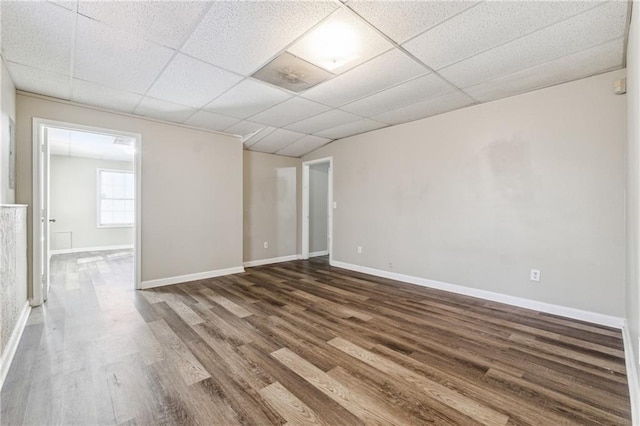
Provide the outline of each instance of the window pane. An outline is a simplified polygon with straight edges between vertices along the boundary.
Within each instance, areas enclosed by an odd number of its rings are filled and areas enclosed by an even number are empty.
[[[124,210],[128,212],[133,212],[135,209],[134,204],[134,200],[126,200],[125,203],[125,208]]]
[[[106,225],[115,223],[114,222],[113,212],[103,212],[102,217],[102,224]]]
[[[126,212],[125,216],[125,220],[127,224],[134,224],[135,220],[135,215],[133,211],[128,211],[130,212]]]
[[[101,200],[101,210],[102,212],[109,211],[113,211],[114,209],[113,201],[111,200]]]

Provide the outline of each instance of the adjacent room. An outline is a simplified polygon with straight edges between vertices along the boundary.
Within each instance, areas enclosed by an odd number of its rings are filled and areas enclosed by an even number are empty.
[[[635,0],[534,1],[360,0],[274,1],[0,1],[0,425],[186,425],[281,424],[640,425],[640,21]]]

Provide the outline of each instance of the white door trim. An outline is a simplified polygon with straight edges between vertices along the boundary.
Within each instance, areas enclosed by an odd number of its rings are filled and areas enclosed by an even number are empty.
[[[333,157],[326,157],[321,159],[306,161],[302,163],[302,177],[303,181],[302,186],[302,224],[301,259],[309,259],[309,195],[309,170],[311,165],[329,163],[328,180],[328,248],[330,261],[333,261]]]
[[[43,128],[49,127],[129,137],[135,139],[134,167],[136,183],[136,216],[134,249],[135,255],[135,289],[141,288],[141,219],[142,215],[141,200],[141,183],[142,169],[141,165],[142,139],[141,134],[70,123],[34,117],[32,127],[32,202],[31,210],[32,216],[32,234],[31,243],[32,263],[31,267],[32,277],[31,283],[32,297],[30,302],[32,306],[37,306],[43,303],[43,297],[42,286],[40,282],[41,273],[40,254],[40,213],[41,209],[39,196],[40,190],[41,175],[43,168],[40,159],[40,145],[45,142],[43,138]]]

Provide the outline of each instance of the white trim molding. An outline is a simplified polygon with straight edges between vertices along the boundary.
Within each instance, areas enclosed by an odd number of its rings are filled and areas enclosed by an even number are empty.
[[[622,329],[622,333],[624,345],[624,351],[630,400],[632,419],[632,425],[640,425],[640,385],[638,373],[638,366],[635,361],[634,350],[635,345],[630,334],[627,322],[626,321]]]
[[[313,257],[324,256],[329,254],[329,250],[326,250],[322,251],[318,251],[309,253],[309,257]]]
[[[249,261],[242,263],[246,267],[252,267],[270,264],[277,263],[292,261],[301,259],[301,255],[297,254],[297,255],[282,256],[280,257],[264,259]]]
[[[60,254],[78,253],[85,252],[101,251],[118,250],[130,250],[135,247],[132,245],[115,245],[113,246],[87,247],[82,247],[78,248],[55,250],[51,250],[51,255]]]
[[[31,309],[31,307],[28,301],[26,301],[15,326],[4,350],[0,357],[0,390],[2,388],[11,364],[16,352],[27,322]]]
[[[216,270],[185,275],[142,281],[141,289],[145,289],[176,284],[199,280],[233,274],[242,273],[245,271],[243,266]]]
[[[619,329],[623,329],[624,325],[624,319],[620,317],[616,317],[588,311],[517,297],[489,291],[483,290],[412,276],[336,261],[330,261],[331,265],[341,268],[376,276],[405,282],[417,285],[446,291],[524,308],[580,320],[598,324]]]

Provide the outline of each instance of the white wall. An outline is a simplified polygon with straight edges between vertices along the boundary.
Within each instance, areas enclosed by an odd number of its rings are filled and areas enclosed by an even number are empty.
[[[622,70],[336,141],[304,157],[304,161],[333,155],[334,197],[339,207],[334,210],[334,259],[339,261],[564,306],[620,317],[624,316],[625,246],[624,208],[626,123],[626,98],[612,94],[612,82],[626,74]],[[541,269],[541,283],[528,280],[531,268]],[[356,246],[363,246],[363,254],[357,254]]]
[[[244,261],[247,262],[295,255],[299,253],[298,246],[299,199],[300,195],[301,163],[300,159],[248,151],[244,151],[243,157],[244,181]],[[268,242],[268,248],[264,248],[264,242]]]
[[[16,197],[19,202],[31,205],[32,183],[32,119],[35,117],[142,134],[142,197],[142,281],[242,267],[242,144],[238,138],[116,113],[111,113],[56,100],[19,93],[17,97],[17,163],[18,181]]]
[[[309,166],[309,253],[326,252],[328,249],[328,177],[329,163],[322,163]]]
[[[95,159],[52,155],[50,163],[50,217],[57,221],[50,224],[51,250],[89,248],[111,246],[134,246],[134,228],[130,227],[98,228],[97,223],[97,169],[133,170],[133,162],[99,160]],[[61,245],[62,241],[70,234],[71,248]]]
[[[0,203],[11,204],[15,202],[15,190],[9,188],[9,143],[10,137],[9,132],[10,120],[16,121],[16,92],[15,87],[3,60],[0,57],[0,96],[1,100],[0,105]]]

